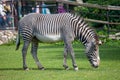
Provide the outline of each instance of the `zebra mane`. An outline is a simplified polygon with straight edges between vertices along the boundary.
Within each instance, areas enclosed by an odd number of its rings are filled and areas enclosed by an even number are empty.
[[[99,38],[97,34],[95,34],[95,38],[97,46],[99,43]]]
[[[84,17],[80,16],[82,15],[74,12],[70,12],[71,15],[74,16],[82,18]]]
[[[92,34],[93,32],[93,38],[94,38],[97,45],[99,44],[99,38],[96,32],[93,27],[90,27],[89,25],[80,14],[73,13],[69,13],[72,14],[70,15],[77,18],[79,23],[79,20],[82,20],[82,22],[88,25],[83,27],[85,28],[88,28],[89,29]],[[80,28],[84,26],[79,26],[79,28]],[[81,24],[82,24],[82,23],[81,22]]]
[[[99,38],[94,28],[93,27],[89,27],[89,29],[91,29],[94,34],[93,35],[94,38],[97,46],[99,43]]]

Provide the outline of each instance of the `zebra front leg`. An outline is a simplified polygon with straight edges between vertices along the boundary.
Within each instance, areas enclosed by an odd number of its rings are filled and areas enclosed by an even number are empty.
[[[37,55],[38,43],[39,42],[32,42],[31,51],[31,53],[38,67],[39,68],[37,69],[44,70],[44,67],[42,67],[41,63],[40,63],[38,58]]]
[[[23,63],[23,69],[25,70],[29,70],[29,68],[27,66],[26,62],[26,58],[28,47],[30,43],[29,41],[24,41],[24,44],[22,50]]]
[[[74,52],[72,46],[72,41],[74,41],[74,34],[71,32],[73,31],[70,27],[66,26],[63,26],[61,29],[61,33],[63,41],[64,41],[65,47],[64,61],[65,66],[66,68],[66,58],[68,53],[70,53],[70,54],[72,61],[73,66],[75,70],[79,70],[78,69],[75,59]],[[66,55],[66,53],[67,53],[67,54]]]
[[[69,54],[70,52],[70,54],[72,61],[73,66],[75,71],[79,70],[78,69],[75,59],[75,57],[72,45],[70,42],[68,45],[67,43],[67,49]]]
[[[67,70],[69,70],[69,68],[67,64],[67,58],[68,52],[65,45],[64,50],[64,56],[63,63],[63,67]]]

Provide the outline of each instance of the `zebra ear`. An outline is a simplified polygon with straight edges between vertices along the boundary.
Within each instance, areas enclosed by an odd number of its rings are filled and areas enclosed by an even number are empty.
[[[99,40],[98,43],[100,45],[102,45],[103,44],[101,40]]]
[[[102,45],[103,44],[101,40],[97,40],[99,41],[92,41],[92,44],[95,45]]]

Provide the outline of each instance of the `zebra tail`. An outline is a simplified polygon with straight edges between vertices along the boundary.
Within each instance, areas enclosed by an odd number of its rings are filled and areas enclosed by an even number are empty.
[[[16,40],[16,50],[18,50],[20,45],[20,36],[19,31],[18,29],[18,34]]]

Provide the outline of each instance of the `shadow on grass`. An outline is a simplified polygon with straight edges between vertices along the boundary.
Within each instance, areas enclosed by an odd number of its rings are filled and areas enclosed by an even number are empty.
[[[0,71],[11,70],[23,70],[23,68],[0,68]]]
[[[23,68],[0,68],[0,71],[4,71],[13,70],[20,71],[18,70],[23,70]],[[45,70],[66,70],[63,68],[45,68]],[[37,68],[29,68],[29,70],[40,70]],[[71,68],[71,70],[72,70],[72,69]]]
[[[71,70],[69,71],[74,71],[73,67],[72,69],[71,67],[69,70],[65,70],[64,68],[45,68],[44,70],[40,70],[37,68],[29,68],[29,70],[33,70],[44,71],[67,71]],[[8,71],[12,70],[17,71],[26,71],[22,69],[24,68],[0,68],[0,71]],[[93,70],[90,68],[79,68],[79,70],[86,70],[84,71],[89,70]]]

